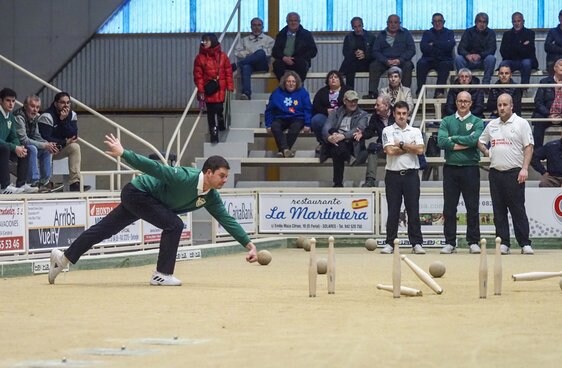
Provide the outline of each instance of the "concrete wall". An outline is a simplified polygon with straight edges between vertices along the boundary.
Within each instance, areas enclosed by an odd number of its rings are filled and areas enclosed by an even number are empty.
[[[0,33],[2,37],[0,44],[0,54],[38,75],[42,79],[49,80],[85,45],[103,23],[124,0],[1,0],[0,5],[0,13],[2,17],[0,24]],[[0,86],[8,86],[16,90],[19,96],[24,96],[38,91],[41,85],[5,63],[0,62]]]

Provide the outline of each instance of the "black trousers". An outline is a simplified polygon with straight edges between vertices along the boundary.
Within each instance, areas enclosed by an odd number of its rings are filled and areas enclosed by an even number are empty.
[[[510,232],[508,220],[508,210],[511,215],[516,239],[520,246],[531,245],[529,237],[529,224],[525,208],[525,183],[518,184],[517,179],[520,168],[510,169],[511,170],[501,171],[494,169],[490,169],[489,175],[490,191],[492,202],[494,218],[494,222],[496,230],[496,237],[500,237],[503,244],[510,246]]]
[[[283,152],[283,150],[287,149],[291,149],[296,141],[301,131],[304,127],[304,121],[299,119],[293,119],[290,118],[286,119],[275,119],[272,123],[270,128],[275,140],[279,152]],[[287,130],[286,134],[283,132]]]
[[[340,67],[339,71],[344,74],[345,78],[345,84],[351,89],[355,89],[355,76],[357,72],[368,72],[369,68],[370,62],[364,59],[363,60],[359,60],[355,58],[353,59],[347,59],[345,57]]]
[[[310,67],[309,62],[303,59],[294,59],[294,65],[288,65],[283,62],[283,60],[275,60],[273,63],[273,71],[279,81],[287,70],[292,70],[296,72],[304,83],[308,71]]]
[[[224,130],[224,117],[223,113],[224,109],[224,103],[206,103],[207,111],[207,116],[209,131],[212,135],[216,129],[220,130]]]
[[[463,198],[467,212],[467,226],[466,239],[469,244],[478,244],[480,239],[479,216],[480,171],[478,166],[462,166],[444,165],[443,170],[443,186],[444,204],[443,208],[444,224],[444,232],[446,243],[451,245],[456,246],[457,231],[457,208],[461,193]]]
[[[10,185],[10,160],[16,162],[17,162],[17,172],[16,187],[20,187],[26,183],[26,181],[28,170],[28,157],[22,158],[17,157],[15,153],[10,151],[10,147],[6,144],[0,144],[0,184],[2,189]]]
[[[345,162],[350,160],[353,154],[354,150],[353,141],[349,140],[339,141],[337,146],[330,143],[326,143],[326,146],[329,153],[329,157],[331,157],[333,162],[333,180],[334,186],[339,186],[343,185],[343,181],[345,165]]]
[[[398,235],[398,228],[400,217],[400,211],[403,197],[407,215],[408,238],[412,246],[423,243],[419,213],[420,182],[417,168],[408,170],[398,171],[386,170],[385,186],[388,214],[386,226],[386,243],[392,245],[394,240]]]
[[[65,252],[65,255],[74,265],[82,255],[96,244],[116,234],[124,228],[137,220],[142,219],[163,230],[161,237],[159,253],[157,263],[157,271],[167,274],[173,274],[175,266],[177,250],[184,225],[182,220],[171,210],[151,195],[138,189],[130,183],[123,188],[121,195],[121,204],[113,210],[99,222],[82,233]]]

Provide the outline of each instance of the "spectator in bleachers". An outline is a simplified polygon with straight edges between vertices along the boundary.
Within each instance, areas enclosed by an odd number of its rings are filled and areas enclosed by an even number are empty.
[[[521,72],[521,84],[529,84],[530,80],[531,71],[538,68],[538,61],[536,57],[535,42],[535,32],[524,27],[525,20],[522,13],[516,11],[512,16],[512,21],[513,27],[503,34],[500,48],[500,52],[503,59],[499,67],[506,65],[510,67],[512,72],[518,70]]]
[[[468,87],[463,89],[450,88],[447,95],[447,99],[443,111],[444,116],[453,115],[456,111],[456,99],[458,93],[462,91],[466,91],[470,93],[472,100],[471,113],[477,117],[484,118],[484,112],[485,108],[484,101],[484,93],[482,89]],[[473,73],[467,68],[463,68],[458,71],[458,75],[454,82],[454,85],[475,85],[479,84],[479,79],[471,74]]]
[[[240,97],[243,101],[251,99],[251,74],[254,72],[267,72],[269,69],[269,62],[271,55],[274,42],[274,39],[263,33],[263,21],[257,17],[251,20],[251,34],[240,39],[235,49],[235,54],[238,59],[238,66],[240,70],[242,89]]]
[[[540,179],[539,187],[555,187],[559,188],[562,187],[562,135],[560,139],[549,142],[535,150],[531,162],[532,167],[539,173],[542,175]],[[541,160],[546,160],[546,169],[542,163]]]
[[[21,143],[26,147],[29,159],[29,163],[27,181],[32,186],[43,192],[52,191],[55,189],[61,190],[62,186],[55,187],[50,180],[52,172],[52,154],[57,152],[56,143],[46,141],[41,135],[39,131],[39,112],[41,108],[41,99],[35,95],[31,95],[26,98],[22,107],[16,110],[14,114],[17,124],[16,132]]]
[[[419,213],[420,184],[419,171],[420,165],[418,155],[424,153],[424,141],[420,129],[412,126],[408,122],[409,111],[407,103],[399,100],[394,107],[393,115],[395,123],[383,129],[383,135],[382,140],[385,152],[387,156],[386,165],[385,187],[388,212],[386,227],[386,244],[380,253],[385,254],[390,254],[394,252],[393,243],[398,236],[398,229],[401,216],[401,207],[403,202],[407,213],[407,227],[408,239],[412,247],[412,253],[419,254],[425,254],[423,247],[423,238]]]
[[[549,30],[546,37],[544,47],[546,54],[546,60],[547,70],[550,76],[554,75],[554,65],[556,61],[562,58],[562,10],[560,10],[558,17],[559,21],[559,25]]]
[[[391,102],[389,96],[379,95],[376,100],[375,111],[371,116],[368,125],[359,137],[367,140],[376,136],[377,138],[376,142],[370,143],[367,148],[367,165],[365,181],[362,187],[377,187],[376,175],[378,168],[379,159],[385,159],[386,157],[382,145],[382,132],[384,128],[393,124],[394,124],[394,118],[392,112]]]
[[[540,84],[557,84],[561,85],[561,88],[546,87],[544,88],[538,88],[534,99],[535,105],[535,109],[531,118],[562,118],[562,57],[554,64],[554,75],[541,79]],[[546,129],[554,124],[559,125],[561,121],[553,122],[546,122],[533,122],[533,135],[535,143],[535,148],[541,147],[544,142],[544,137]]]
[[[496,32],[488,27],[489,18],[486,13],[480,12],[475,16],[475,26],[466,29],[462,36],[457,49],[457,55],[455,58],[455,66],[458,72],[461,68],[476,69],[484,69],[483,84],[490,84],[491,78],[494,71],[496,62],[495,53],[497,48],[496,41]]]
[[[343,178],[345,162],[350,161],[352,156],[357,158],[362,150],[364,150],[364,142],[361,138],[361,132],[367,127],[368,121],[368,113],[358,107],[359,96],[357,92],[353,90],[348,90],[344,95],[343,101],[344,105],[338,108],[330,114],[326,122],[325,149],[327,156],[331,157],[333,162],[333,187],[343,187]]]
[[[309,132],[310,128],[312,108],[308,91],[304,88],[301,80],[298,74],[294,71],[288,70],[281,78],[279,86],[271,94],[265,112],[265,125],[267,129],[274,137],[278,150],[277,157],[293,158],[295,154],[292,148],[300,132],[304,129],[304,132]],[[288,134],[283,133],[286,129]]]
[[[223,113],[224,109],[224,103],[226,96],[226,90],[230,91],[234,91],[234,84],[232,74],[232,67],[227,54],[221,50],[221,46],[216,35],[212,33],[207,33],[202,36],[199,52],[194,61],[193,72],[194,81],[197,88],[199,101],[204,101],[207,109],[207,119],[211,143],[219,143],[219,131],[224,131],[226,127]]]
[[[80,191],[81,150],[78,141],[78,134],[77,115],[71,108],[71,102],[70,95],[66,92],[60,92],[55,95],[51,105],[38,119],[40,135],[47,141],[56,143],[57,148],[57,152],[53,154],[53,160],[59,160],[68,157],[69,180],[69,191]],[[82,190],[86,191],[90,189],[90,185],[84,185]]]
[[[324,142],[323,129],[330,113],[339,107],[343,105],[344,94],[349,89],[344,83],[344,79],[343,74],[335,70],[333,70],[328,72],[325,83],[326,85],[318,90],[314,96],[312,108],[311,130],[315,134],[318,144],[316,151],[319,154],[321,146]]]
[[[0,92],[0,194],[16,194],[26,192],[37,192],[37,188],[33,188],[26,183],[28,164],[27,150],[19,141],[16,130],[17,122],[12,112],[14,108],[17,95],[15,91],[9,88],[3,88]],[[10,173],[10,161],[17,161],[17,176],[15,185],[11,184]]]
[[[411,86],[413,67],[412,59],[416,53],[415,44],[412,35],[407,29],[400,26],[401,23],[398,15],[392,13],[387,20],[387,26],[376,38],[373,45],[373,60],[370,65],[369,72],[369,90],[368,95],[364,97],[374,99],[378,96],[379,83],[382,73],[394,66],[402,68],[404,86],[409,87]]]
[[[340,67],[339,71],[345,75],[345,81],[347,86],[351,89],[355,89],[355,78],[356,72],[369,72],[369,66],[372,60],[372,47],[375,39],[375,35],[368,31],[364,30],[362,17],[353,17],[351,20],[351,26],[353,31],[347,34],[344,39],[342,52],[344,57],[344,59]]]
[[[379,96],[388,96],[390,100],[392,107],[399,101],[405,101],[408,105],[408,109],[411,113],[413,109],[414,105],[410,88],[406,87],[402,84],[402,71],[398,66],[394,66],[389,68],[387,72],[388,81],[389,81],[388,87],[382,88],[379,92]]]
[[[456,42],[454,32],[444,26],[445,22],[444,17],[441,13],[435,13],[432,17],[432,23],[433,27],[428,30],[424,31],[420,44],[422,56],[418,61],[416,66],[417,72],[417,84],[416,95],[418,96],[421,89],[426,82],[429,71],[433,69],[437,72],[437,85],[444,85],[448,84],[449,73],[454,69],[453,60],[453,53]],[[434,92],[434,98],[440,98],[444,97],[444,89],[436,89]]]
[[[498,74],[498,79],[494,85],[506,85],[504,86],[490,89],[487,104],[487,110],[490,114],[490,118],[493,119],[498,117],[497,106],[497,100],[498,96],[504,93],[507,93],[512,96],[513,102],[513,111],[519,116],[521,116],[522,106],[522,89],[513,87],[510,85],[516,84],[512,78],[512,73],[509,65],[504,65],[499,67]]]
[[[467,226],[466,237],[470,253],[480,253],[481,249],[478,244],[480,240],[479,215],[480,169],[479,165],[480,153],[477,146],[479,138],[484,128],[483,120],[471,114],[470,109],[472,101],[470,93],[462,91],[457,94],[456,101],[457,110],[454,115],[446,116],[440,124],[438,134],[438,144],[445,152],[445,164],[443,168],[443,196],[444,200],[443,211],[445,244],[441,250],[442,254],[456,253],[457,239],[457,209],[461,193],[465,204]]]
[[[294,70],[299,76],[302,82],[306,80],[307,73],[311,65],[311,59],[317,55],[317,47],[311,32],[302,27],[300,16],[297,12],[289,12],[286,18],[287,26],[280,30],[276,37],[272,52],[274,60],[273,65],[273,71],[279,81],[287,70]]]

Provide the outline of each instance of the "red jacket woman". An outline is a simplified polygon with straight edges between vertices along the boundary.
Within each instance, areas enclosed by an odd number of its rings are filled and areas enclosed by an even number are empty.
[[[209,33],[203,35],[199,52],[194,61],[193,74],[198,93],[198,100],[206,102],[208,123],[212,143],[217,143],[219,139],[218,134],[218,130],[225,130],[225,126],[223,112],[223,104],[225,100],[226,90],[233,91],[234,87],[231,64],[227,55],[222,51],[216,35]],[[215,93],[208,95],[205,94],[205,84],[214,79],[218,81],[219,88]]]

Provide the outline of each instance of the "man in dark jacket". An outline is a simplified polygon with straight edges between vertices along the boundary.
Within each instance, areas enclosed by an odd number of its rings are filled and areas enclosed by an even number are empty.
[[[442,85],[447,85],[449,73],[453,68],[453,51],[456,43],[455,39],[454,32],[444,27],[445,21],[442,13],[435,13],[432,17],[432,23],[433,27],[428,30],[424,31],[421,41],[420,46],[423,56],[418,60],[416,68],[417,70],[417,85],[416,94],[418,97],[422,86],[426,83],[427,75],[432,68],[437,71],[437,84]],[[434,95],[436,98],[444,96],[444,89],[436,89]]]
[[[286,16],[287,26],[282,29],[276,37],[272,52],[272,56],[275,60],[273,63],[273,71],[279,81],[287,70],[294,70],[304,82],[311,63],[311,59],[315,57],[317,53],[317,48],[315,42],[311,33],[300,25],[300,17],[298,13],[292,12]]]
[[[497,100],[501,94],[506,93],[512,96],[513,102],[513,111],[519,116],[521,116],[522,104],[522,89],[513,87],[514,82],[512,78],[512,73],[510,68],[507,64],[499,67],[498,74],[498,79],[495,84],[499,88],[491,88],[489,94],[487,102],[487,110],[490,114],[490,118],[494,119],[498,117]]]
[[[538,88],[534,99],[535,105],[535,109],[531,118],[553,118],[558,119],[562,118],[562,94],[557,92],[555,88],[549,87],[547,88]],[[559,120],[555,122],[539,121],[541,122],[533,122],[533,133],[535,148],[536,149],[543,146],[545,133],[546,129],[554,124],[560,124]],[[541,79],[540,84],[557,84],[562,86],[562,57],[554,64],[554,75]]]
[[[515,12],[512,16],[512,20],[513,28],[504,33],[501,41],[500,52],[503,60],[500,64],[500,67],[505,65],[509,66],[512,72],[517,70],[521,70],[521,84],[529,84],[531,71],[538,68],[538,61],[536,57],[535,44],[535,32],[524,27],[524,19],[523,14],[519,12]],[[516,112],[519,116],[521,114]]]
[[[413,38],[411,34],[407,29],[400,26],[401,23],[398,15],[393,14],[388,17],[386,29],[380,32],[374,42],[372,55],[374,60],[370,65],[369,74],[369,94],[366,98],[376,98],[378,94],[379,83],[381,75],[388,69],[394,66],[398,66],[402,71],[402,84],[407,87],[411,86],[413,66],[412,59],[416,52]]]
[[[489,18],[486,13],[481,12],[476,15],[475,20],[475,26],[467,29],[462,36],[457,49],[457,55],[455,59],[455,66],[458,71],[463,68],[474,69],[484,69],[483,84],[490,84],[492,74],[495,68],[496,61],[495,54],[497,48],[496,41],[496,35],[494,31],[488,27]]]
[[[477,117],[484,118],[484,112],[485,108],[484,101],[484,94],[483,89],[473,88],[469,88],[468,85],[475,85],[480,84],[478,78],[473,76],[471,70],[464,68],[459,70],[457,79],[454,81],[454,85],[467,85],[467,88],[451,88],[447,95],[447,100],[443,110],[443,115],[446,116],[453,115],[456,111],[456,104],[457,94],[462,91],[466,91],[470,93],[472,100],[472,105],[470,109],[471,113]]]
[[[53,154],[53,159],[58,160],[68,157],[69,175],[69,187],[70,191],[81,191],[80,179],[81,153],[78,137],[77,115],[71,108],[71,102],[70,95],[66,92],[60,92],[55,95],[54,100],[50,107],[39,117],[39,130],[42,137],[49,142],[55,142],[58,151]],[[86,191],[90,189],[90,186],[84,185],[82,190]]]
[[[363,20],[359,17],[354,17],[351,21],[352,31],[345,36],[342,51],[344,59],[340,67],[339,71],[345,75],[346,84],[350,89],[354,89],[355,76],[356,72],[365,72],[369,71],[369,66],[372,60],[372,47],[375,39],[375,35],[363,29]]]
[[[548,31],[547,36],[545,40],[544,47],[546,54],[546,63],[548,72],[551,77],[554,73],[554,65],[558,59],[562,58],[562,10],[560,10],[558,18],[559,20],[559,25],[553,28]]]

